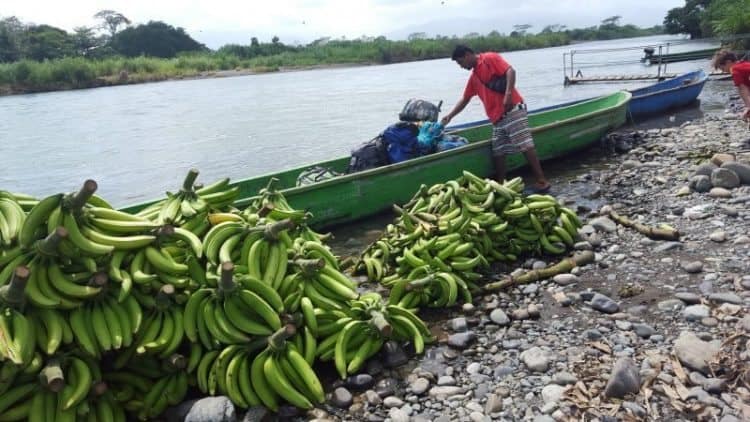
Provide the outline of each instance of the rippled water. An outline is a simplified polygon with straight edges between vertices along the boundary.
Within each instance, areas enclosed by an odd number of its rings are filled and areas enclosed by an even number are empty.
[[[339,68],[210,79],[175,81],[74,91],[0,97],[0,188],[39,195],[76,189],[86,177],[99,181],[100,194],[119,206],[159,196],[167,189],[176,190],[190,166],[201,170],[199,181],[210,182],[221,177],[244,178],[347,154],[354,146],[375,136],[393,121],[407,99],[417,97],[437,102],[444,100],[443,111],[449,110],[460,96],[469,73],[447,59],[389,65]],[[643,85],[649,82],[563,86],[562,53],[571,49],[612,48],[647,44],[669,39],[664,36],[581,44],[570,46],[508,53],[504,57],[518,70],[518,87],[531,109]],[[709,82],[701,97],[701,110],[721,110],[732,87],[727,82]],[[656,73],[656,69],[635,62],[617,66],[584,69],[584,74],[619,73]],[[643,54],[638,50],[626,50],[580,60],[635,61]],[[453,122],[458,123],[486,118],[477,98]],[[708,70],[708,60],[670,64],[669,72],[679,72],[702,68]],[[703,43],[695,42],[674,47],[672,51],[707,47]]]

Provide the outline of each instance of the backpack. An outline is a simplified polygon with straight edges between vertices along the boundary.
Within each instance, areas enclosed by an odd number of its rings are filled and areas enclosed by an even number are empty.
[[[387,147],[381,135],[380,135],[362,144],[356,149],[352,150],[347,173],[352,173],[370,169],[389,164],[388,157]]]
[[[424,100],[412,98],[408,100],[403,109],[399,115],[399,119],[402,121],[414,122],[419,121],[430,121],[434,122],[437,121],[442,101],[435,105]]]
[[[396,163],[410,159],[420,155],[419,147],[417,138],[418,128],[413,124],[405,122],[400,122],[390,126],[383,131],[382,136],[383,140],[387,147],[387,152],[389,163]]]

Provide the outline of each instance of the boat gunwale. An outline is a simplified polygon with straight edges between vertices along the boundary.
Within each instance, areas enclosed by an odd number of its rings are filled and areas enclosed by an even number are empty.
[[[694,87],[701,84],[705,84],[708,80],[708,75],[702,70],[691,72],[681,76],[686,76],[695,73],[703,73],[703,77],[688,84],[682,85],[675,87],[656,91],[641,95],[635,95],[638,90],[628,91],[633,94],[631,101],[635,101],[650,97],[656,95],[668,93],[675,91]],[[649,88],[655,86],[653,85],[638,89],[644,89]]]

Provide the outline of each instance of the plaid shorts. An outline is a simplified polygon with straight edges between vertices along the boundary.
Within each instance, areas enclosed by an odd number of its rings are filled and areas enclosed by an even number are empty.
[[[512,154],[526,151],[534,147],[533,139],[528,124],[528,117],[525,104],[522,103],[515,106],[511,111],[506,113],[497,123],[493,124],[492,139],[492,152],[493,156]]]

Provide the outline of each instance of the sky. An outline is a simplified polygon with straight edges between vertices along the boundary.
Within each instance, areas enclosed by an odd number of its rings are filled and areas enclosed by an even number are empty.
[[[213,49],[228,43],[248,44],[253,36],[266,43],[274,36],[278,36],[281,42],[288,44],[304,44],[323,37],[354,39],[363,36],[385,36],[390,39],[403,39],[413,32],[424,32],[430,35],[460,36],[472,32],[483,34],[496,30],[502,33],[510,33],[516,24],[532,24],[531,32],[538,32],[548,24],[561,24],[571,28],[585,27],[599,24],[601,20],[614,15],[622,16],[621,23],[631,23],[643,27],[661,24],[668,9],[684,6],[684,0],[630,0],[626,2],[611,0],[273,0],[215,0],[211,1],[185,0],[4,0],[0,8],[0,17],[16,16],[23,22],[56,26],[69,31],[78,26],[95,26],[98,22],[92,17],[96,12],[106,9],[120,12],[135,24],[156,20],[185,29],[193,38]]]

